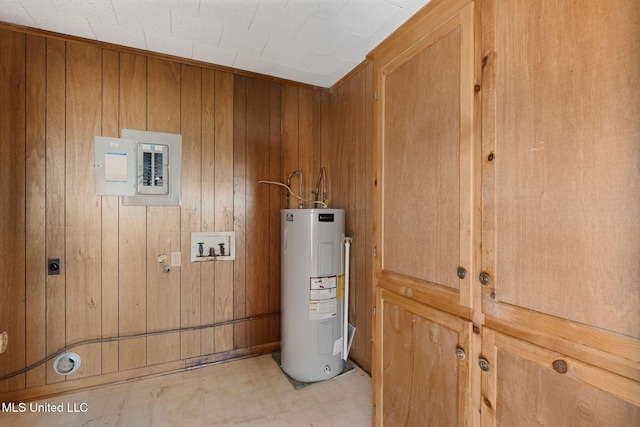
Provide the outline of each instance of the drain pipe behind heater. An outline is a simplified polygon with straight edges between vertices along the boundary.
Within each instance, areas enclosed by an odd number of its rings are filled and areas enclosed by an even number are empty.
[[[349,269],[350,249],[350,245],[352,241],[352,237],[345,237],[344,241],[345,243],[345,262],[344,297],[344,309],[343,307],[344,315],[343,342],[343,360],[346,362],[348,358],[348,330],[349,322],[348,324],[349,308]]]

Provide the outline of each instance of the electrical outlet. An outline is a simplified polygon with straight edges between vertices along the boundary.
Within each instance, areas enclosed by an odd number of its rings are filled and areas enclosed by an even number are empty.
[[[172,252],[171,255],[171,266],[173,267],[177,267],[181,266],[181,252]]]
[[[8,344],[8,333],[5,331],[0,334],[0,354],[5,352]]]
[[[52,259],[48,259],[47,263],[48,275],[60,275],[61,266],[61,262],[59,258],[50,258]]]

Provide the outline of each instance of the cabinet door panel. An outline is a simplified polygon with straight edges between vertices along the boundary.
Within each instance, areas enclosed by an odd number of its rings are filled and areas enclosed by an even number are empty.
[[[467,406],[469,393],[468,362],[459,360],[456,356],[456,350],[459,346],[468,352],[470,323],[457,317],[415,302],[382,289],[378,303],[380,340],[383,344],[377,363],[376,387],[381,391],[377,394],[378,424],[393,426],[401,425],[412,426],[436,425],[441,426],[460,426],[469,410]]]
[[[495,178],[495,185],[486,185],[483,200],[496,205],[483,210],[487,217],[482,246],[495,238],[495,254],[488,249],[485,267],[495,273],[494,300],[636,338],[640,337],[640,212],[640,4],[635,0],[595,2],[545,0],[533,2],[494,2],[493,11],[495,53],[487,63],[495,67],[495,144],[486,150],[495,153],[494,168],[485,178]],[[483,121],[493,122],[488,114]]]
[[[454,304],[468,308],[472,306],[469,280],[461,280],[457,274],[458,266],[473,271],[473,218],[475,185],[473,164],[476,150],[473,138],[474,85],[473,4],[460,5],[449,1],[438,6],[461,7],[452,15],[441,16],[442,21],[432,27],[431,17],[444,12],[437,9],[424,15],[424,35],[398,47],[398,52],[392,56],[393,42],[379,56],[373,55],[376,66],[376,84],[380,97],[376,104],[377,136],[377,169],[381,175],[380,198],[378,204],[381,271],[388,283],[401,276],[406,284],[422,291],[428,288],[442,288],[448,292],[442,302],[432,299],[423,302],[445,309]],[[408,31],[420,27],[417,21]]]
[[[385,80],[385,94],[384,197],[385,201],[384,210],[384,269],[457,289],[459,281],[456,274],[459,258],[460,211],[459,144],[460,109],[459,105],[460,29],[456,27],[392,70],[388,71]]]
[[[483,426],[582,426],[586,425],[619,426],[640,425],[640,384],[602,369],[575,360],[515,338],[485,328],[483,335],[483,353],[490,363],[490,371],[483,373],[483,393],[485,397],[482,412]]]

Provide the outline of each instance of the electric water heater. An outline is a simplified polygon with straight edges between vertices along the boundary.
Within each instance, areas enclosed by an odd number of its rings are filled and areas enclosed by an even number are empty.
[[[343,209],[286,209],[281,211],[281,236],[282,240],[281,277],[281,366],[285,373],[297,381],[312,382],[331,378],[341,373],[344,367],[343,352],[343,337],[344,261],[345,218]]]

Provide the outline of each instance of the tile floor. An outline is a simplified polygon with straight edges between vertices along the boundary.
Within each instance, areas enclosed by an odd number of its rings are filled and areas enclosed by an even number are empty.
[[[295,390],[269,354],[193,370],[61,396],[38,402],[25,403],[25,413],[0,412],[0,425],[21,427],[34,426],[225,426],[371,426],[371,378],[359,368],[343,376]],[[63,413],[49,412],[32,412],[30,406],[37,404],[59,407],[62,403]]]

